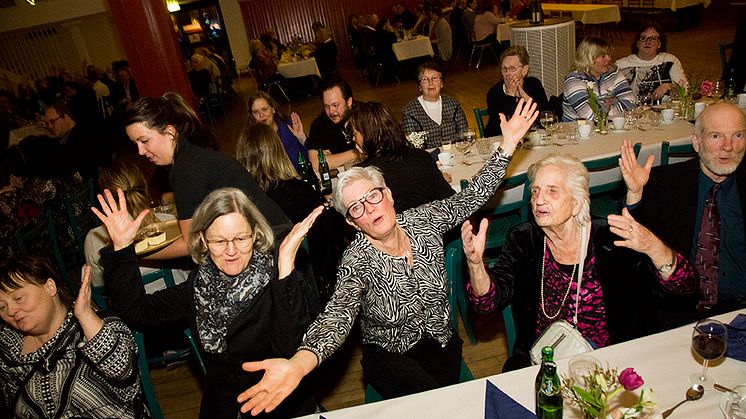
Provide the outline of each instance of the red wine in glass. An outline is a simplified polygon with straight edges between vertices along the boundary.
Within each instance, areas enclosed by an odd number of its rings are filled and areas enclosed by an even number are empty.
[[[702,373],[694,373],[689,376],[689,382],[693,384],[700,384],[707,390],[713,389],[715,381],[713,378],[707,375],[707,370],[709,361],[714,360],[724,355],[727,345],[727,327],[722,323],[713,319],[705,319],[700,321],[695,325],[692,337],[692,350],[704,359]]]

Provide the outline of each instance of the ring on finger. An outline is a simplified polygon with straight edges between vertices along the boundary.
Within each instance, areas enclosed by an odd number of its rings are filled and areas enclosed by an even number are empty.
[[[631,233],[633,231],[633,227],[631,226],[629,226],[628,231],[629,232]]]

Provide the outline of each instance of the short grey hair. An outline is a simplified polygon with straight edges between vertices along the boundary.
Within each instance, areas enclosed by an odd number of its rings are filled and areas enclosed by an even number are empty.
[[[581,226],[589,223],[591,219],[590,210],[589,179],[589,174],[585,166],[577,157],[566,154],[555,153],[551,153],[530,166],[527,173],[530,181],[533,182],[538,171],[542,168],[552,166],[558,167],[563,172],[565,179],[565,184],[573,198],[579,204],[580,210],[576,216],[576,220]]]
[[[368,180],[376,187],[387,188],[382,171],[373,165],[368,167],[354,167],[338,174],[336,179],[338,179],[337,186],[334,192],[333,201],[336,210],[345,217],[347,216],[347,209],[343,200],[344,189],[351,183],[358,180]]]
[[[250,226],[254,237],[254,249],[266,252],[273,248],[274,238],[271,228],[266,219],[241,189],[233,188],[222,188],[209,193],[195,211],[192,220],[191,230],[189,234],[189,251],[194,262],[202,266],[206,265],[210,256],[205,235],[205,231],[211,226],[216,219],[224,215],[235,213],[241,214]]]

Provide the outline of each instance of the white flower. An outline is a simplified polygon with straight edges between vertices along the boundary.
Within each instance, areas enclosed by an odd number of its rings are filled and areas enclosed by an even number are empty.
[[[588,81],[587,84],[587,89],[593,90],[595,86],[595,82],[591,81]]]

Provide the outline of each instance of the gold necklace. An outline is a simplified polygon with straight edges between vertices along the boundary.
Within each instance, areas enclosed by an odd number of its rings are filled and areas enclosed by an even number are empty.
[[[565,304],[572,286],[581,255],[582,251],[582,233],[583,229],[581,227],[578,249],[578,263],[573,265],[573,269],[568,286],[561,303],[560,303],[556,313],[550,316],[547,312],[545,308],[544,286],[545,266],[545,261],[547,258],[547,242],[546,235],[544,235],[543,242],[542,268],[541,273],[540,291],[541,305],[541,309],[545,317],[546,317],[550,320],[557,318],[561,312]],[[579,303],[576,299],[576,305]],[[583,275],[582,271],[579,275]]]

